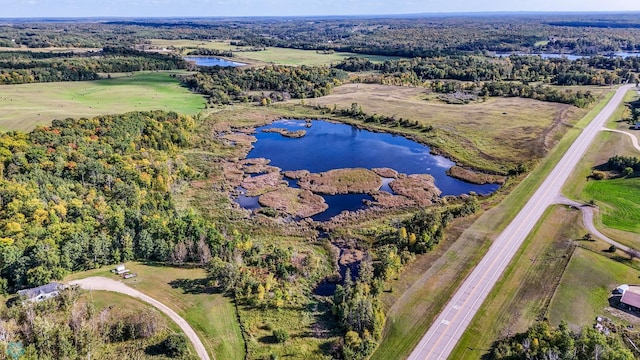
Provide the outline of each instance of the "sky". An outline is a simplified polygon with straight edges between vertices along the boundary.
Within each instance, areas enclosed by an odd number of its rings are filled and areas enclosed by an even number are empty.
[[[0,18],[25,17],[167,17],[193,16],[197,17],[214,16],[297,16],[320,15],[368,15],[457,12],[502,12],[525,11],[640,11],[640,0],[460,0],[451,1],[443,0],[0,0]]]

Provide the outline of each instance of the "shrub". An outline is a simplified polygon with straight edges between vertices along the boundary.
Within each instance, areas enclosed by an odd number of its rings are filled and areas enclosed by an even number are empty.
[[[617,249],[615,245],[611,245],[608,250],[608,252],[612,253],[616,252]]]
[[[275,329],[277,330],[273,330],[273,335],[277,343],[282,343],[286,342],[289,338],[289,335],[287,331],[282,329]]]
[[[591,175],[592,178],[596,180],[602,180],[607,178],[606,173],[602,171],[594,170]]]
[[[162,345],[165,351],[166,355],[173,357],[182,357],[186,354],[188,350],[186,338],[181,334],[171,334],[163,341]]]

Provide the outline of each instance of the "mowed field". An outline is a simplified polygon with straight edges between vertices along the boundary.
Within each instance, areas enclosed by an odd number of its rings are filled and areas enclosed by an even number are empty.
[[[151,41],[152,45],[159,48],[184,48],[182,55],[186,54],[189,50],[198,48],[234,51],[233,61],[242,62],[252,65],[270,64],[268,63],[287,65],[306,65],[310,66],[323,65],[329,65],[333,63],[337,63],[348,57],[359,57],[366,58],[373,62],[383,62],[387,60],[398,59],[398,57],[381,56],[360,54],[345,52],[336,52],[328,54],[320,53],[314,50],[305,50],[282,48],[269,47],[262,51],[243,51],[235,52],[239,49],[242,50],[245,48],[233,46],[227,41],[206,41],[184,40],[161,40],[159,39]]]
[[[38,125],[48,124],[55,119],[76,118],[144,110],[164,110],[187,114],[194,114],[204,109],[205,101],[203,97],[193,93],[180,85],[178,80],[169,76],[170,72],[144,72],[95,81],[43,83],[0,86],[0,130],[6,131],[10,130],[29,131]]]
[[[440,101],[426,89],[422,88],[367,84],[347,84],[334,89],[333,93],[324,97],[304,101],[308,103],[341,108],[349,108],[353,102],[360,105],[365,113],[392,116],[434,126],[436,130],[429,142],[466,164],[474,164],[490,169],[497,163],[508,163],[517,164],[544,156],[547,150],[555,144],[568,125],[573,124],[586,114],[586,110],[567,105],[520,98],[491,98],[485,102],[479,102],[466,105],[451,105]]]

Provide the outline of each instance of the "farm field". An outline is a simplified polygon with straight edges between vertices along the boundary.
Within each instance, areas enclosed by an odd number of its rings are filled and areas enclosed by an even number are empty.
[[[126,264],[127,268],[138,275],[136,278],[124,280],[124,283],[154,298],[174,310],[188,322],[198,334],[205,346],[216,359],[244,359],[244,345],[234,306],[230,299],[218,293],[214,293],[204,286],[205,271],[201,268],[179,268],[160,266],[155,266],[132,262]],[[70,275],[65,281],[93,276],[102,276],[112,278],[117,277],[109,271],[114,267],[104,267],[99,269],[87,271]]]
[[[205,101],[203,97],[181,87],[178,80],[169,76],[170,72],[145,72],[131,75],[115,76],[111,79],[83,82],[65,82],[10,85],[1,85],[0,101],[0,130],[6,131],[10,130],[29,131],[39,125],[45,125],[56,119],[88,117],[99,115],[121,113],[132,111],[155,110],[175,111],[184,114],[195,114],[204,109]]]
[[[487,101],[462,105],[447,104],[436,99],[428,90],[421,88],[368,84],[348,84],[334,89],[332,94],[320,98],[304,100],[306,103],[331,107],[348,108],[355,102],[368,114],[378,114],[417,121],[421,124],[432,125],[436,130],[426,135],[426,142],[437,147],[465,165],[473,165],[479,168],[496,171],[500,169],[498,163],[518,164],[542,157],[558,140],[565,130],[566,126],[570,126],[585,115],[588,110],[567,105],[520,98],[491,98]]]
[[[332,63],[337,63],[348,57],[359,57],[366,58],[373,62],[382,62],[389,60],[397,59],[397,57],[370,55],[345,52],[337,52],[324,54],[313,50],[306,50],[282,48],[269,47],[262,51],[243,51],[235,52],[238,47],[230,45],[228,41],[208,41],[182,40],[163,40],[157,39],[151,41],[152,46],[164,48],[185,48],[185,50],[198,48],[234,51],[233,61],[257,65],[271,63],[285,65],[306,65],[310,66],[321,65],[329,65]],[[184,54],[188,51],[181,51]]]

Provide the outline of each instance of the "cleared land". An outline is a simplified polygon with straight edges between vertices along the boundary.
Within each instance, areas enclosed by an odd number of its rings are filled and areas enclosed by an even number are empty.
[[[189,51],[197,48],[222,50],[234,52],[234,61],[247,63],[253,65],[265,64],[269,63],[287,65],[327,65],[340,62],[345,58],[352,57],[359,57],[366,58],[374,62],[382,62],[393,59],[398,59],[395,57],[358,54],[354,53],[344,52],[323,53],[312,50],[305,50],[269,47],[261,51],[242,51],[236,52],[237,49],[244,50],[249,48],[238,47],[230,45],[228,41],[206,41],[184,40],[158,40],[152,40],[152,46],[160,48],[184,48],[181,53],[185,54]]]
[[[138,274],[136,278],[125,280],[124,283],[163,303],[184,318],[195,330],[203,343],[213,357],[220,359],[244,359],[244,345],[234,306],[230,299],[212,291],[204,285],[205,272],[201,267],[192,269],[145,265],[140,263],[127,263],[127,268]],[[102,276],[117,279],[116,275],[110,272],[110,268],[103,268],[74,274],[65,280],[79,279],[91,276]]]
[[[6,131],[10,130],[29,131],[39,125],[45,125],[56,119],[88,117],[107,114],[122,113],[130,111],[157,110],[174,111],[185,114],[194,114],[204,109],[205,101],[203,97],[193,93],[180,85],[178,80],[169,76],[170,72],[147,72],[115,77],[111,79],[85,82],[70,82],[5,85],[0,86],[0,130]]]
[[[558,140],[565,131],[564,127],[573,125],[580,118],[586,114],[587,110],[567,105],[520,98],[491,98],[485,102],[479,102],[466,105],[450,105],[438,100],[424,88],[405,87],[371,84],[349,84],[335,88],[332,94],[321,98],[304,100],[311,104],[317,104],[331,107],[335,105],[340,108],[350,108],[352,103],[360,105],[365,113],[392,116],[434,126],[436,130],[428,134],[427,142],[445,151],[466,165],[474,164],[479,168],[495,169],[498,163],[506,163],[516,164],[542,157]]]

